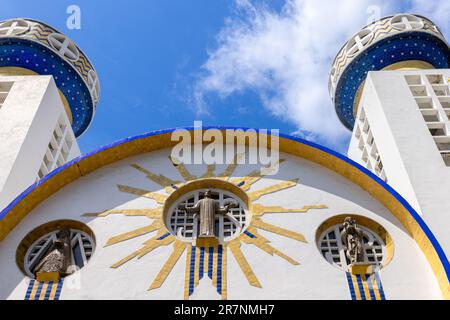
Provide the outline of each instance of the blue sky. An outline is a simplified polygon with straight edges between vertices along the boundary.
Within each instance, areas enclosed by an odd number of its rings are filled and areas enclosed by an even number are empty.
[[[193,120],[202,120],[205,125],[227,125],[279,129],[283,133],[295,134],[323,144],[344,153],[348,142],[349,134],[338,121],[327,92],[327,74],[332,60],[342,44],[374,15],[383,16],[402,11],[410,11],[423,14],[436,21],[448,38],[450,8],[449,1],[368,1],[360,0],[326,1],[278,0],[274,1],[222,0],[173,0],[129,1],[42,0],[38,1],[0,0],[1,8],[0,18],[27,17],[45,21],[70,37],[80,46],[94,64],[100,78],[102,93],[91,128],[78,140],[83,153],[119,139],[157,129],[193,125]],[[66,8],[73,3],[81,8],[81,30],[69,30],[66,26]]]

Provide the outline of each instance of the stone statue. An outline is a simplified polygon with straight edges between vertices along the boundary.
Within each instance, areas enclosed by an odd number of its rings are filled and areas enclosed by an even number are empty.
[[[360,263],[364,262],[364,248],[363,231],[356,225],[356,221],[351,217],[345,217],[343,224],[343,229],[341,233],[341,239],[345,249],[345,253],[351,264]]]
[[[71,259],[71,251],[70,236],[71,234],[70,229],[65,228],[58,231],[56,235],[56,239],[42,259],[37,265],[35,269],[35,273],[43,273],[56,272],[63,276],[67,274],[67,269],[70,263]]]
[[[233,203],[228,204],[222,207],[219,204],[219,202],[211,198],[211,190],[206,190],[204,194],[204,198],[199,200],[194,206],[190,207],[185,207],[186,212],[190,213],[199,214],[200,229],[198,235],[200,237],[215,237],[215,217],[219,214],[224,215],[228,212],[230,208],[236,207],[237,205]]]

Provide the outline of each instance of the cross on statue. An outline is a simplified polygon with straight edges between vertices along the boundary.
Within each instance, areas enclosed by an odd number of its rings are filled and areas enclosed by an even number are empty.
[[[215,219],[217,215],[225,215],[228,213],[229,209],[237,207],[237,204],[233,203],[226,204],[225,206],[220,206],[219,202],[211,197],[211,191],[207,189],[204,193],[204,198],[200,199],[194,206],[190,207],[186,206],[185,209],[187,213],[194,213],[194,218],[197,214],[199,218],[200,229],[198,237],[215,237]]]

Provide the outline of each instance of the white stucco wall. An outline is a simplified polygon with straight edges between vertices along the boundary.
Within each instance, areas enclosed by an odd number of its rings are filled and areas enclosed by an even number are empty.
[[[272,256],[251,245],[242,244],[242,250],[263,288],[250,286],[232,254],[228,251],[227,285],[228,299],[351,299],[345,272],[329,264],[322,256],[315,242],[317,228],[330,217],[344,213],[363,215],[380,223],[392,236],[395,247],[393,261],[379,272],[387,299],[439,299],[441,295],[437,282],[425,258],[414,241],[396,219],[383,206],[361,189],[334,173],[308,161],[288,155],[280,154],[285,161],[276,175],[263,178],[252,186],[250,192],[288,179],[300,178],[297,186],[261,197],[257,202],[266,205],[280,205],[288,208],[325,203],[329,208],[312,210],[307,213],[292,213],[266,214],[261,218],[265,221],[303,234],[309,243],[303,243],[262,230],[258,232],[271,241],[271,245],[300,262],[296,267],[278,256]],[[134,259],[116,270],[109,267],[114,263],[142,246],[143,242],[155,234],[145,235],[111,246],[103,247],[110,237],[147,225],[151,222],[148,218],[113,215],[101,218],[83,217],[82,213],[95,212],[116,208],[126,209],[153,208],[159,205],[153,200],[118,192],[116,184],[122,184],[163,193],[164,189],[128,165],[136,163],[158,174],[163,174],[172,179],[184,181],[168,160],[169,150],[163,150],[126,159],[85,176],[65,187],[33,210],[0,244],[0,299],[23,299],[29,282],[16,265],[15,256],[18,243],[34,228],[46,222],[59,219],[71,219],[84,222],[94,231],[97,242],[95,252],[87,265],[77,273],[65,279],[60,299],[183,299],[186,253],[182,256],[160,289],[146,291],[172,251],[172,246],[158,248],[140,259]],[[207,278],[196,288],[193,298],[214,298],[212,286]],[[244,176],[253,170],[255,166],[239,165],[232,176]],[[192,174],[202,175],[206,170],[206,165],[187,166]],[[225,165],[216,167],[216,173],[224,171]]]
[[[425,121],[405,79],[405,75],[422,75],[422,80],[435,104],[439,103],[437,97],[430,93],[432,89],[425,79],[426,75],[440,74],[448,88],[450,76],[450,69],[440,69],[438,70],[403,71],[389,71],[369,72],[363,92],[358,113],[358,117],[363,109],[367,117],[384,166],[388,182],[393,187],[421,214],[423,218],[431,228],[441,244],[447,256],[450,256],[450,203],[448,195],[450,188],[450,167],[445,165],[434,140],[428,129]],[[348,153],[350,158],[364,165],[361,159],[361,152],[358,148],[358,141],[353,133]],[[446,126],[450,128],[449,118],[442,112],[440,119]],[[446,133],[450,138],[450,129]]]
[[[59,117],[63,117],[68,126],[68,130],[74,141],[69,157],[70,160],[81,154],[74,137],[62,102],[52,76],[11,76],[9,77],[0,77],[0,82],[6,81],[14,83],[4,103],[0,109],[0,211],[26,188],[35,182],[46,151]]]

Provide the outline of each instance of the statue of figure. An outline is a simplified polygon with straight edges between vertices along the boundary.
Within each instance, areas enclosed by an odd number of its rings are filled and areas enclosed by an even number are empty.
[[[343,229],[341,233],[341,239],[344,246],[346,256],[347,256],[351,264],[357,263],[364,262],[364,254],[363,231],[356,225],[356,221],[351,217],[345,217],[343,224]]]
[[[199,200],[193,207],[185,207],[186,212],[189,213],[199,214],[200,228],[198,235],[200,237],[215,237],[215,218],[217,214],[225,215],[230,209],[236,207],[237,205],[233,203],[228,204],[222,207],[219,204],[219,202],[211,198],[211,190],[206,190],[204,194],[204,198]]]
[[[58,272],[62,276],[66,275],[68,266],[71,260],[71,251],[70,236],[71,234],[70,229],[65,228],[58,231],[56,235],[56,240],[53,241],[53,243],[49,249],[48,252],[36,266],[35,273],[41,273]]]

